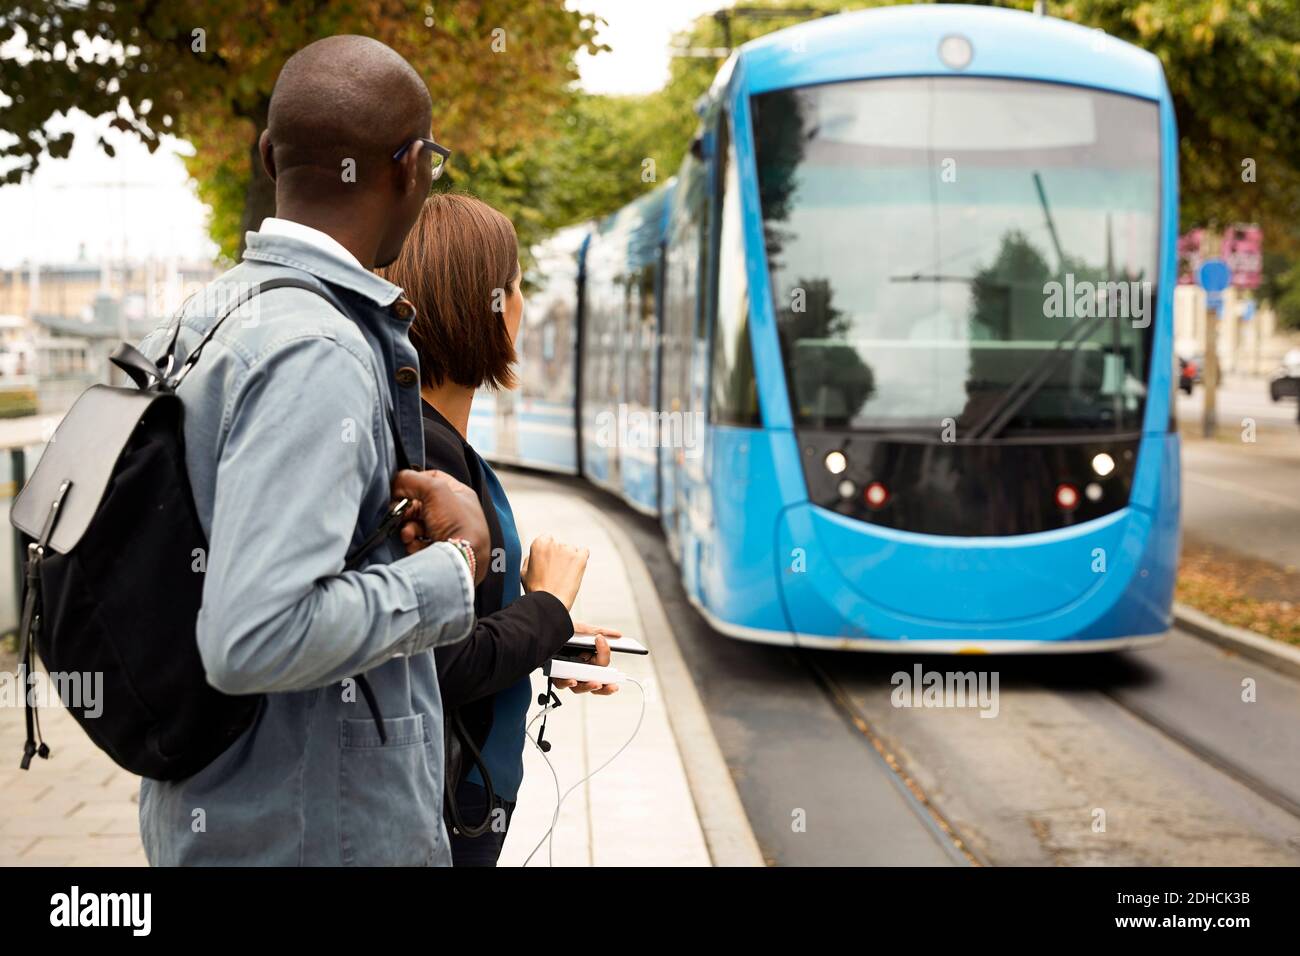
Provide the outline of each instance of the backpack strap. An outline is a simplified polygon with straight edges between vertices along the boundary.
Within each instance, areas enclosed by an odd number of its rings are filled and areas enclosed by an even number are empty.
[[[174,391],[197,363],[203,350],[230,315],[257,296],[281,288],[296,288],[312,292],[330,300],[321,286],[307,280],[291,276],[284,276],[253,284],[242,292],[216,319],[187,357],[175,374],[164,380],[165,387]],[[163,357],[172,363],[182,322],[178,320],[177,328]]]
[[[137,375],[150,374],[159,379],[159,386],[174,392],[196,364],[204,348],[213,338],[220,327],[230,315],[258,295],[281,288],[294,288],[314,293],[324,299],[345,315],[350,315],[350,311],[326,285],[294,276],[282,276],[252,285],[220,314],[173,376],[169,371],[174,362],[183,315],[179,316],[167,348],[157,363],[157,370],[147,370],[139,367],[131,353],[139,354],[132,346],[119,347],[113,354],[113,361],[139,383]],[[384,401],[387,420],[395,442],[395,454],[399,471],[409,469],[411,464],[399,431],[393,404],[384,400],[384,391],[379,387],[380,400]]]
[[[130,377],[139,389],[146,390],[156,381],[162,378],[158,364],[152,362],[134,346],[126,342],[121,342],[110,356],[110,361]]]
[[[36,707],[33,701],[33,689],[28,686],[35,664],[35,643],[41,626],[40,583],[40,563],[58,520],[64,500],[72,482],[66,479],[60,486],[52,503],[38,540],[29,544],[25,572],[26,592],[24,596],[20,622],[18,661],[19,683],[24,702],[26,738],[19,769],[28,770],[33,756],[49,759],[50,749],[42,739]]]
[[[177,309],[175,315],[176,322],[169,339],[168,344],[163,354],[155,365],[154,377],[161,377],[169,375],[174,364],[174,357],[177,346],[186,308],[190,302],[198,292],[196,291],[186,298]],[[156,372],[159,367],[162,371],[161,376]],[[166,359],[165,367],[163,363]]]

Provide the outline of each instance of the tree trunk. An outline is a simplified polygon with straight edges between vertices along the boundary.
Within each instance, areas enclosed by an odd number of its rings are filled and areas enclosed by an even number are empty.
[[[259,151],[259,140],[267,122],[267,108],[258,109],[254,122],[254,131],[250,146],[250,173],[246,187],[245,201],[240,230],[238,254],[241,259],[245,246],[245,237],[248,231],[257,231],[263,219],[275,214],[275,184],[264,170]]]

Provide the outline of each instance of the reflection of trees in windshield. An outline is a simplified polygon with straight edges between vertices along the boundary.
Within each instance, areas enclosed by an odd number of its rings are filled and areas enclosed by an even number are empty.
[[[997,258],[988,267],[977,271],[971,282],[971,338],[978,339],[1011,340],[1013,332],[1013,313],[1036,312],[1042,316],[1042,289],[1052,276],[1048,263],[1020,230],[1012,229],[1003,236]]]
[[[793,233],[780,227],[789,220],[792,210],[792,199],[798,185],[798,172],[804,159],[805,143],[816,134],[816,129],[805,131],[803,103],[799,91],[787,90],[772,93],[754,102],[753,125],[757,155],[760,159],[759,192],[763,218],[766,250],[773,272],[781,268],[780,256],[784,241],[792,237]]]
[[[793,356],[792,397],[799,417],[834,426],[847,425],[874,393],[874,376],[848,339],[853,325],[851,317],[833,305],[834,292],[829,278],[800,278],[791,288],[788,296],[777,293],[777,321],[783,356]],[[773,93],[755,102],[753,126],[761,168],[759,183],[766,253],[773,276],[784,268],[781,255],[785,242],[798,236],[786,227],[794,209],[793,199],[799,184],[799,171],[805,157],[805,144],[816,136],[817,128],[805,129],[804,93],[790,90]]]
[[[1028,239],[1023,231],[1013,228],[1002,236],[997,256],[988,267],[977,270],[971,280],[971,329],[973,338],[1008,340],[1016,338],[1057,338],[1065,328],[1055,328],[1062,316],[1052,314],[1048,292],[1050,282],[1096,293],[1103,299],[1109,282],[1139,283],[1145,278],[1142,269],[1133,274],[1126,271],[1117,276],[1112,262],[1097,266],[1089,265],[1085,259],[1064,253],[1058,269],[1052,270],[1045,256]],[[1126,297],[1122,303],[1095,302],[1098,308],[1110,308],[1109,314],[1124,318],[1134,318],[1136,305]]]
[[[1066,412],[1075,419],[1118,425],[1124,411],[1118,407],[1125,378],[1141,367],[1141,338],[1118,324],[1133,318],[1133,310],[1151,307],[1130,301],[1127,285],[1141,285],[1142,272],[1124,272],[1116,283],[1108,215],[1107,220],[1107,263],[1098,268],[1057,248],[1058,268],[1052,271],[1046,258],[1020,229],[1009,229],[1002,237],[997,256],[988,267],[977,270],[971,280],[970,335],[973,340],[1041,342],[1036,359],[1014,381],[997,365],[999,353],[986,350],[974,351],[967,386],[968,401],[958,420],[965,426],[987,421],[1019,385],[1023,385],[1037,373],[1050,382],[1054,366],[1065,366],[1069,387],[1057,382],[1060,394],[1039,398],[1040,412],[1054,405],[1053,414]],[[1069,310],[1055,310],[1048,290],[1081,289],[1078,309],[1072,297]],[[1107,353],[1123,363],[1123,375],[1108,384],[1104,365]],[[1078,348],[1100,331],[1102,350]],[[1097,322],[1075,325],[1078,317],[1096,316]],[[1078,340],[1070,340],[1072,330],[1077,330]]]
[[[793,346],[795,357],[793,383],[794,401],[800,414],[824,425],[840,426],[848,423],[875,392],[874,376],[848,338],[852,328],[852,318],[833,305],[833,290],[829,280],[799,278],[788,301],[780,303],[777,318],[782,351],[786,355]]]

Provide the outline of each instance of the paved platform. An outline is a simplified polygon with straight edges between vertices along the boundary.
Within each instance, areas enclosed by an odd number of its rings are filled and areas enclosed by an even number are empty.
[[[710,860],[652,659],[618,654],[615,665],[641,682],[645,695],[645,715],[635,739],[610,765],[573,791],[563,803],[554,841],[554,865],[709,865]],[[502,476],[515,510],[522,542],[544,533],[590,548],[591,554],[581,591],[572,613],[575,619],[616,628],[644,640],[638,601],[620,553],[592,506],[570,495],[532,489],[537,485],[506,474]],[[561,794],[609,759],[631,736],[641,709],[642,690],[625,683],[617,694],[606,698],[561,692],[562,706],[551,714],[546,737],[555,744],[547,756],[558,774]],[[528,743],[525,752],[525,781],[502,857],[502,865],[521,864],[550,825],[556,801],[555,781],[537,749]],[[546,865],[547,849],[544,845],[529,865]],[[545,682],[535,673],[534,686],[539,692]]]
[[[639,679],[645,692],[645,713],[640,732],[612,764],[578,787],[565,799],[552,843],[554,865],[599,865],[706,866],[713,862],[664,699],[685,691],[681,672],[668,670],[678,685],[665,694],[656,674],[658,648],[651,658],[618,657],[619,667]],[[54,754],[25,773],[17,767],[24,734],[22,707],[0,707],[0,865],[144,865],[137,824],[137,779],[118,768],[88,740],[65,710],[43,710],[41,723]],[[662,619],[655,595],[633,585],[645,572],[625,565],[627,557],[591,503],[549,489],[535,479],[506,475],[524,544],[544,532],[591,548],[591,558],[574,614],[577,619],[618,628],[654,646],[642,621]],[[642,707],[642,692],[629,683],[611,698],[561,692],[562,706],[552,713],[546,736],[554,745],[549,754],[562,793],[601,765],[631,736]],[[536,748],[526,745],[526,777],[501,864],[521,865],[550,826],[556,803],[556,782]],[[709,778],[708,756],[701,773],[698,740],[689,742],[696,780]],[[665,662],[672,662],[670,635],[656,634]],[[547,865],[549,849],[543,845],[529,865]],[[709,805],[731,806],[726,799],[715,800],[704,794]],[[752,840],[743,821],[740,843]]]
[[[138,778],[119,769],[108,757],[94,747],[69,714],[61,709],[41,709],[41,726],[52,753],[49,761],[34,760],[31,770],[24,772],[18,766],[25,737],[23,708],[4,707],[0,709],[0,866],[133,866],[146,864],[138,829]]]

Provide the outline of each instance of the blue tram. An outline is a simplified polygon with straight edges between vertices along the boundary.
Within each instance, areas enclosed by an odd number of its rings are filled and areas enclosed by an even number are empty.
[[[539,251],[540,292],[530,298],[520,342],[522,388],[476,401],[470,439],[494,460],[579,474],[660,520],[690,598],[715,629],[737,638],[788,645],[884,651],[993,652],[1105,650],[1157,641],[1168,631],[1179,540],[1180,444],[1172,422],[1172,312],[1177,221],[1177,135],[1169,93],[1157,58],[1100,32],[1032,14],[984,8],[907,6],[842,14],[773,33],[736,50],[698,106],[700,126],[676,178],[593,226],[566,230]]]

